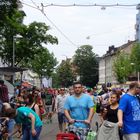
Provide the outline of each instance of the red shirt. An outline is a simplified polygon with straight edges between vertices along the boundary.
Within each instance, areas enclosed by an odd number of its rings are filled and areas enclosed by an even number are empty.
[[[9,102],[8,89],[6,85],[0,85],[0,100],[3,102]]]

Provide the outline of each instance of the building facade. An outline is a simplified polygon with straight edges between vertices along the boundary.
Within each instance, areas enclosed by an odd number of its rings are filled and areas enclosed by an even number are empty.
[[[117,84],[118,82],[116,77],[115,74],[113,65],[114,65],[115,58],[117,57],[117,53],[120,52],[124,51],[122,52],[129,54],[130,54],[134,43],[136,42],[134,41],[127,41],[129,42],[119,47],[115,48],[114,46],[110,46],[108,50],[105,55],[102,55],[104,56],[100,59],[99,64],[99,84],[106,84],[110,83],[113,84]]]
[[[135,27],[136,31],[136,37],[135,35],[136,41],[137,39],[140,43],[140,4],[137,5],[138,14],[136,16],[136,23]]]
[[[100,59],[99,64],[99,84],[115,83],[117,82],[115,76],[115,74],[113,72],[113,64],[115,56],[115,51],[116,53],[117,48],[113,47],[115,46],[110,46],[108,51],[107,51],[105,55],[102,55],[104,56]]]
[[[106,74],[105,69],[105,61],[104,57],[102,57],[99,62],[99,83],[102,84],[106,83],[105,80],[105,72]]]

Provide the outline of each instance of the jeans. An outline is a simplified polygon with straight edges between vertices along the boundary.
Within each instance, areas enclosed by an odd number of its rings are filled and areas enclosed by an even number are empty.
[[[12,132],[14,128],[15,123],[14,119],[10,119],[6,124],[7,129],[8,133],[8,134],[12,133]],[[8,140],[13,140],[11,135],[9,138],[8,136]],[[0,134],[0,140],[2,140],[2,134]],[[1,123],[1,122],[0,121],[0,123]]]
[[[22,129],[22,131],[23,135],[22,140],[39,140],[39,138],[42,128],[42,126],[38,127],[35,127],[36,132],[37,132],[36,136],[32,136],[31,129],[30,127],[26,126],[22,126],[23,131]]]
[[[7,123],[8,132],[9,134],[12,133],[12,132],[14,128],[15,123],[14,119],[10,119]],[[8,140],[12,140],[12,137],[8,137]]]
[[[132,134],[124,134],[124,140],[140,140],[140,133],[134,133]]]

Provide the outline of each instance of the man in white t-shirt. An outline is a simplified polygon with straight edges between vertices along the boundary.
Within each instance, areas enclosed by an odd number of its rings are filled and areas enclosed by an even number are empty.
[[[56,97],[55,108],[55,109],[58,114],[58,118],[59,128],[60,132],[63,132],[65,128],[66,124],[66,118],[64,114],[64,105],[66,100],[68,96],[69,95],[65,94],[65,89],[63,88],[61,88],[59,92],[60,94]]]

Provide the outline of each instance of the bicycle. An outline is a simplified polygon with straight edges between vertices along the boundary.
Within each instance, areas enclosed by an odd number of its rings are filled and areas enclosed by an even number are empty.
[[[0,136],[1,140],[7,140],[8,136],[8,134],[7,121],[8,121],[6,117],[1,117],[0,120]]]

